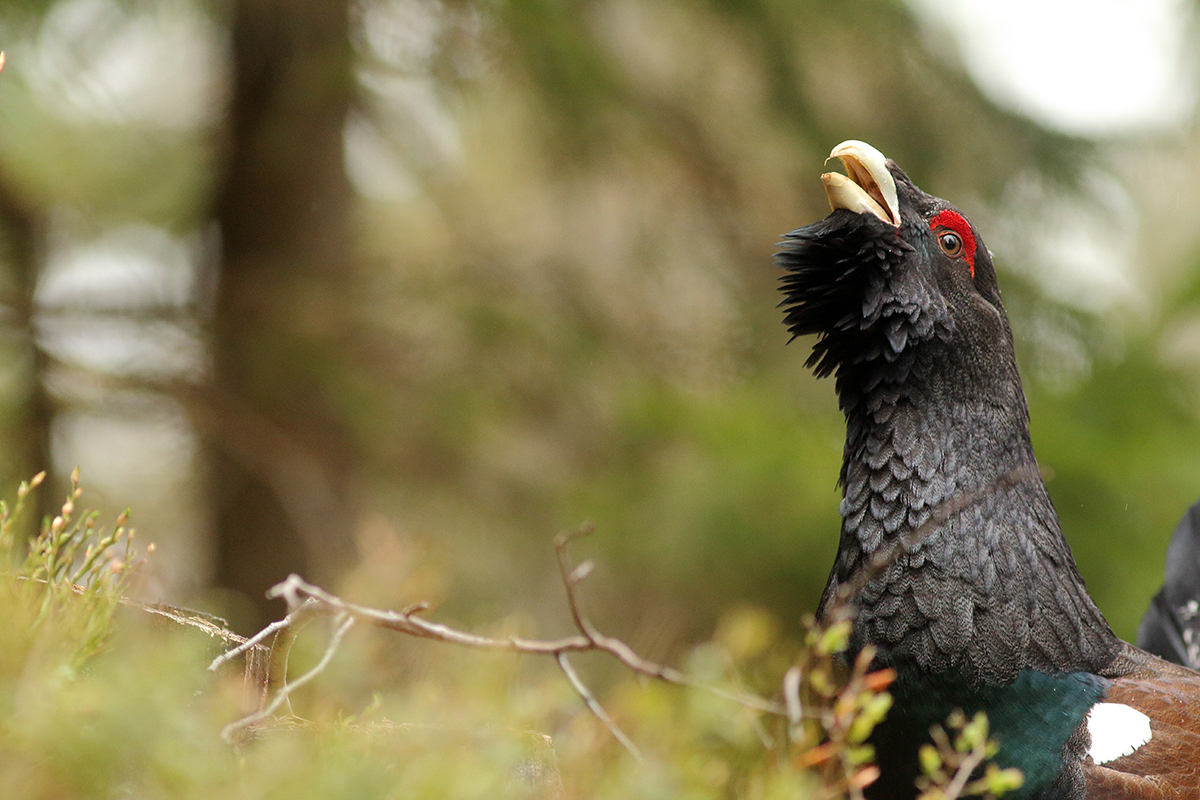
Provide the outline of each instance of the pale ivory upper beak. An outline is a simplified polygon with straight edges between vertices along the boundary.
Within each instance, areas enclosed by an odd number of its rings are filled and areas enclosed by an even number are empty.
[[[836,146],[826,161],[835,157],[841,160],[847,174],[826,173],[821,176],[831,208],[835,209],[841,208],[860,213],[871,213],[886,223],[899,227],[900,221],[899,204],[894,180],[886,165],[886,159],[880,151],[867,143],[855,140],[848,140]]]

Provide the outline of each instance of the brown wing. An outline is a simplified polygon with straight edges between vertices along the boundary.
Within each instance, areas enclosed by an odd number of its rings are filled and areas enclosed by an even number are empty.
[[[1134,707],[1150,717],[1152,739],[1129,755],[1098,766],[1086,760],[1083,766],[1087,787],[1086,800],[1198,800],[1200,796],[1200,673],[1164,661],[1127,645],[1106,677],[1114,680],[1103,702],[1121,703]]]

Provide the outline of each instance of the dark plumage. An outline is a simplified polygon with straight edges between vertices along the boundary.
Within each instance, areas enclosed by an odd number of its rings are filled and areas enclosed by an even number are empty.
[[[1137,641],[1139,647],[1170,661],[1196,669],[1200,667],[1200,502],[1193,504],[1176,528],[1167,552],[1164,585],[1155,596],[1139,627]]]
[[[850,176],[823,175],[833,211],[826,219],[788,234],[778,255],[786,323],[793,336],[818,335],[807,363],[818,376],[833,375],[847,430],[840,481],[842,526],[837,556],[818,612],[825,616],[836,603],[849,602],[855,611],[851,653],[869,643],[877,649],[877,662],[897,669],[893,710],[873,737],[882,776],[867,792],[874,797],[903,798],[915,795],[916,749],[953,708],[987,711],[1002,749],[996,761],[1023,769],[1026,785],[1013,796],[1046,798],[1159,797],[1178,781],[1190,797],[1200,796],[1200,752],[1186,756],[1172,744],[1199,727],[1200,675],[1165,663],[1118,640],[1084,588],[1037,466],[1028,430],[1028,413],[991,256],[974,227],[949,203],[920,191],[899,168],[868,145],[850,141],[834,149]],[[1146,723],[1132,711],[1133,724],[1102,722],[1113,703],[1134,706],[1150,718],[1151,741],[1124,742]],[[1099,739],[1114,736],[1133,753],[1116,759]],[[1167,730],[1183,721],[1173,740]]]

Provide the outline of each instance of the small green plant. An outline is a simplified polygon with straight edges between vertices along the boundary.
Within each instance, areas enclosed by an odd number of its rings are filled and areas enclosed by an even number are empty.
[[[886,690],[896,675],[889,669],[870,671],[875,652],[869,645],[861,650],[846,675],[839,658],[849,645],[851,619],[844,615],[823,627],[811,622],[800,664],[793,669],[785,680],[785,696],[792,725],[792,739],[796,746],[795,765],[817,772],[819,779],[818,796],[862,798],[864,789],[880,776],[874,761],[874,750],[867,740],[892,706],[892,698]]]
[[[952,800],[965,796],[995,798],[1020,787],[1024,779],[1020,770],[1013,768],[1003,769],[987,761],[996,755],[1000,746],[988,737],[988,721],[984,712],[977,712],[969,722],[961,711],[955,710],[947,720],[947,725],[953,733],[953,740],[942,726],[931,728],[933,743],[923,745],[918,754],[923,775],[918,780],[919,800]]]
[[[27,541],[18,535],[18,523],[27,501],[45,480],[44,471],[20,485],[12,507],[0,500],[0,558],[22,606],[33,613],[28,621],[29,633],[36,635],[52,622],[59,642],[70,650],[66,663],[75,669],[102,649],[110,631],[112,617],[134,573],[146,557],[136,561],[133,545],[134,531],[127,527],[128,511],[120,513],[111,532],[98,524],[99,512],[88,510],[80,512],[76,505],[82,494],[78,467],[71,474],[71,488],[57,516],[43,520],[38,535]],[[147,557],[153,550],[153,544],[146,548]]]
[[[864,790],[880,776],[869,739],[876,726],[883,721],[893,702],[887,689],[896,677],[893,669],[871,669],[876,651],[869,646],[862,648],[847,670],[844,654],[849,644],[852,623],[848,612],[835,612],[833,620],[823,625],[810,621],[805,647],[800,660],[785,679],[784,694],[792,730],[796,767],[813,771],[817,777],[813,797],[862,799]],[[924,745],[919,752],[922,775],[918,780],[919,800],[956,800],[967,795],[994,799],[1021,786],[1024,779],[1019,769],[1003,769],[990,762],[1000,746],[988,737],[988,717],[980,711],[969,722],[961,711],[954,711],[945,722],[953,737],[941,725],[931,729],[932,743]]]

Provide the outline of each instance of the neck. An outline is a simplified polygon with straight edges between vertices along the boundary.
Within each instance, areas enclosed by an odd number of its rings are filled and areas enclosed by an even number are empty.
[[[1038,470],[1028,431],[1028,412],[1009,348],[1002,369],[976,373],[975,364],[992,363],[934,341],[926,342],[890,362],[868,362],[839,370],[837,392],[848,423],[842,475],[842,530],[838,556],[821,606],[824,613],[835,603],[840,586],[856,607],[855,645],[874,644],[882,660],[899,665],[912,662],[923,672],[957,671],[972,684],[1008,684],[1025,668],[1054,673],[1097,672],[1114,657],[1119,643],[1085,589]]]

